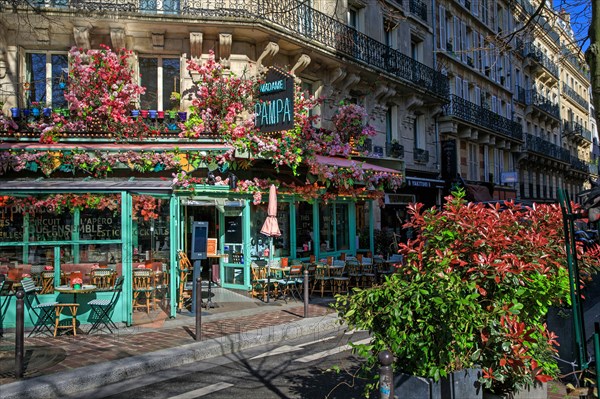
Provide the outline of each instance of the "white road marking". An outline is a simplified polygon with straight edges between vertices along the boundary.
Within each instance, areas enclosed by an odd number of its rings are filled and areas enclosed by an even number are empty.
[[[298,345],[297,346],[283,345],[273,349],[273,350],[260,354],[251,358],[250,360],[253,360],[270,356],[272,356],[284,353],[296,351],[303,350],[305,346],[312,344],[329,340],[336,337],[332,336],[328,337]]]
[[[310,362],[342,352],[353,348],[349,345],[344,345],[339,347],[331,349],[326,351],[320,352],[310,355],[296,359],[293,359],[296,361],[306,363]],[[371,338],[367,338],[353,343],[356,344],[366,344],[371,342]]]
[[[175,396],[168,398],[171,399],[192,399],[207,395],[214,392],[228,388],[233,386],[233,384],[222,382],[219,383],[213,384],[208,386],[191,391]]]

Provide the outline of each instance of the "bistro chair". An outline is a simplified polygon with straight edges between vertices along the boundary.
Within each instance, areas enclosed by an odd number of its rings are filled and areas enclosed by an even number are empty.
[[[311,292],[311,296],[313,291],[318,288],[321,294],[321,297],[323,297],[325,292],[332,293],[332,279],[330,275],[330,269],[328,265],[323,265],[321,266],[317,266],[314,279],[314,284]]]
[[[261,300],[266,301],[267,289],[267,280],[266,275],[267,271],[265,266],[254,266],[254,264],[251,268],[251,282],[250,293],[253,298],[257,297],[263,299]]]
[[[107,328],[112,334],[113,332],[112,328],[118,330],[117,325],[111,320],[110,313],[114,308],[119,299],[123,287],[124,277],[120,276],[116,280],[113,291],[112,297],[109,299],[95,299],[88,302],[92,312],[91,320],[94,320],[93,324],[87,334],[91,334],[95,330],[99,331],[103,328]]]
[[[42,272],[41,273],[41,289],[40,294],[50,294],[54,293],[54,271],[44,271]]]
[[[54,324],[52,319],[54,314],[54,308],[59,303],[55,301],[47,302],[40,302],[37,295],[38,289],[31,278],[23,278],[21,282],[25,295],[25,301],[37,318],[36,322],[33,329],[28,336],[31,336],[36,333],[44,333],[48,332],[50,335],[54,335],[52,328]]]
[[[152,270],[143,268],[145,269],[137,269],[133,270],[133,277],[132,281],[133,291],[133,304],[132,308],[146,308],[146,312],[149,314],[151,306],[154,311],[154,293],[155,289],[153,285],[153,281]],[[144,303],[139,302],[142,296],[144,300]]]
[[[349,282],[350,278],[344,274],[345,270],[345,264],[342,265],[338,264],[334,264],[330,271],[332,280],[332,294],[335,295],[335,294],[348,293]]]
[[[360,287],[362,282],[363,275],[361,271],[361,266],[359,262],[355,259],[346,259],[346,267],[347,275],[349,279],[349,287]]]
[[[188,279],[189,274],[193,272],[193,267],[185,252],[181,251],[178,251],[179,263],[177,270],[179,275],[178,302],[178,310],[181,311],[184,306],[189,302],[191,302],[191,290],[186,288],[186,284]]]
[[[36,285],[37,286],[42,286],[43,288],[43,275],[44,265],[32,265],[30,269],[30,274],[32,279]]]
[[[0,337],[4,336],[3,335],[3,323],[5,315],[10,303],[10,299],[12,295],[12,282],[7,280],[2,280],[0,283]]]
[[[101,268],[99,269],[92,269],[90,272],[90,280],[91,284],[96,286],[97,291],[112,291],[115,284],[116,272],[110,269],[106,268],[107,269]]]
[[[306,270],[308,271],[309,287],[309,292],[311,296],[314,288],[315,282],[315,278],[317,267],[316,263],[309,263],[305,265]]]
[[[363,288],[372,287],[375,283],[375,274],[372,259],[364,257],[362,261],[362,276]]]
[[[303,276],[303,266],[300,262],[300,264],[295,264],[291,266],[287,276],[287,289],[292,298],[299,300],[302,300],[302,292],[304,279]]]

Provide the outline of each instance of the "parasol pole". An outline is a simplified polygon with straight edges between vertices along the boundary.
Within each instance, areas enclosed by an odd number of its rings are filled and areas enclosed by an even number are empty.
[[[271,235],[269,238],[269,254],[267,268],[267,303],[271,302],[270,301],[270,268],[272,261],[273,257],[272,253],[273,242],[273,238]]]

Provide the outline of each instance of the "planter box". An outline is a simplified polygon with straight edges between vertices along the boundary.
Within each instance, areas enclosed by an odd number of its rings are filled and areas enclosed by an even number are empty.
[[[406,399],[482,399],[482,391],[479,387],[478,378],[481,370],[476,369],[468,369],[462,371],[454,372],[447,378],[442,379],[436,383],[432,379],[412,376],[405,374],[400,374],[394,377],[394,395],[399,398]]]
[[[537,386],[533,388],[526,391],[521,391],[517,392],[514,396],[510,397],[506,395],[499,395],[487,392],[484,392],[483,399],[548,399],[547,384],[545,383],[541,386]]]

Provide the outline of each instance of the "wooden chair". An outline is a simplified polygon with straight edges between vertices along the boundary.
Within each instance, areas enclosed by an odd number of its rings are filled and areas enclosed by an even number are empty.
[[[290,266],[290,270],[288,274],[288,282],[287,286],[288,292],[292,297],[301,301],[302,299],[302,294],[304,283],[303,268],[303,264],[295,264]]]
[[[363,288],[372,287],[375,283],[375,276],[372,259],[370,258],[363,258],[362,265],[362,284]]]
[[[52,294],[54,291],[54,271],[44,271],[42,272],[41,273],[41,289],[40,294]]]
[[[135,269],[133,272],[132,286],[133,290],[133,303],[132,307],[134,311],[137,308],[146,308],[146,312],[149,314],[151,306],[154,311],[154,297],[153,272],[149,269]],[[144,303],[139,302],[143,296]]]
[[[360,263],[355,259],[347,259],[346,262],[346,269],[347,275],[349,279],[349,288],[357,287],[361,287],[363,276]]]
[[[178,297],[178,310],[181,311],[184,305],[184,302],[188,302],[191,301],[191,290],[186,289],[186,285],[188,278],[189,274],[193,272],[193,267],[185,252],[181,251],[178,251],[179,264],[178,267],[179,282]]]
[[[348,276],[344,275],[345,271],[345,265],[334,265],[330,270],[332,281],[332,286],[333,284],[332,291],[333,295],[339,294],[348,293],[349,282],[350,278]]]
[[[91,284],[96,286],[97,291],[112,291],[115,284],[116,276],[116,272],[110,269],[92,269],[90,273],[90,280]]]
[[[265,266],[252,266],[251,269],[251,285],[250,290],[252,298],[256,297],[266,301],[267,289],[267,271]]]
[[[330,275],[329,268],[328,266],[321,266],[316,268],[314,283],[313,287],[311,291],[311,296],[313,291],[318,288],[321,294],[321,297],[323,297],[325,292],[332,293],[332,279]]]

